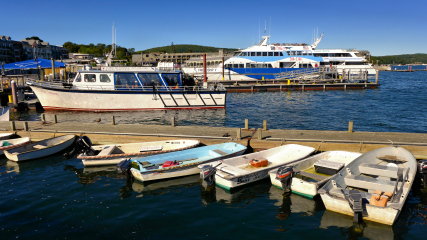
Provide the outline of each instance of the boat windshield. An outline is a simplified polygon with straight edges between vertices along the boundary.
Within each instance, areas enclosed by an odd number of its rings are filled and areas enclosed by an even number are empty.
[[[138,77],[139,77],[144,87],[147,86],[163,86],[163,84],[158,74],[156,73],[138,73]]]
[[[179,75],[177,74],[162,74],[163,77],[168,85],[168,86],[172,87],[175,86],[179,86],[181,85],[179,81]]]
[[[118,88],[136,88],[140,87],[140,85],[134,73],[115,73],[115,86]]]

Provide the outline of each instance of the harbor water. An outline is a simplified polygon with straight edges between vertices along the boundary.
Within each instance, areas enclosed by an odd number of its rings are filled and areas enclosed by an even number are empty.
[[[293,194],[283,194],[266,180],[229,193],[218,187],[206,188],[198,175],[147,184],[130,181],[115,172],[115,167],[85,167],[78,159],[65,159],[60,154],[49,158],[21,163],[8,162],[4,156],[0,158],[0,233],[1,239],[141,239],[296,239],[424,239],[427,232],[427,190],[415,184],[395,225],[389,226],[368,222],[361,225],[354,224],[352,217],[326,211],[320,198],[309,199]],[[108,132],[111,116],[115,116],[118,124],[134,123],[147,124],[170,124],[170,118],[175,117],[177,125],[244,127],[244,119],[249,119],[250,128],[261,128],[263,120],[267,120],[269,129],[336,130],[347,131],[348,121],[354,121],[354,131],[401,132],[426,133],[427,101],[427,72],[381,72],[379,81],[381,85],[378,89],[354,90],[273,92],[253,93],[233,93],[227,95],[227,108],[222,110],[158,111],[123,113],[76,113],[66,112],[46,113],[47,121],[55,113],[59,121],[92,122],[100,117]],[[40,112],[31,111],[26,113],[13,113],[12,118],[19,120],[40,120]]]

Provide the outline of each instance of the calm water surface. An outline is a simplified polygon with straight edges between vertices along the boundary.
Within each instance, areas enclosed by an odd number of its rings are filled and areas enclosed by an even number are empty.
[[[362,226],[355,225],[350,217],[326,211],[320,198],[312,200],[292,194],[284,195],[266,180],[230,193],[219,188],[205,189],[198,175],[145,185],[141,183],[128,181],[123,176],[116,174],[114,167],[85,168],[78,159],[64,159],[60,154],[49,158],[17,164],[0,157],[0,239],[147,239],[291,239],[424,239],[427,232],[427,190],[414,186],[402,213],[393,227],[368,222]],[[367,90],[234,94],[227,94],[227,109],[208,111],[158,111],[138,113],[115,114],[119,123],[170,124],[170,118],[175,115],[180,125],[202,125],[235,127],[242,126],[245,119],[249,119],[251,127],[261,127],[263,120],[268,120],[269,128],[293,129],[346,130],[349,121],[354,121],[356,131],[411,132],[426,133],[426,102],[427,72],[405,73],[380,72],[380,88]],[[113,113],[94,114],[57,113],[59,121],[91,122],[100,117],[108,124]],[[40,113],[31,112],[24,114],[15,114],[13,118],[23,120],[38,120]]]

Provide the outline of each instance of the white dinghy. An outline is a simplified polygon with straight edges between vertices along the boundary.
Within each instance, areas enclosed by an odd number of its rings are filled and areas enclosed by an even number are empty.
[[[3,140],[8,139],[13,135],[15,134],[13,133],[1,133],[0,136],[0,140]]]
[[[337,174],[318,191],[324,203],[327,210],[333,211],[352,216],[354,216],[356,223],[362,219],[377,222],[388,225],[393,225],[400,213],[407,198],[415,177],[417,169],[417,163],[415,157],[407,150],[401,147],[393,146],[389,146],[371,151],[362,155],[350,163]]]
[[[294,193],[307,197],[312,198],[317,195],[317,190],[327,182],[335,174],[345,166],[361,155],[360,153],[349,152],[345,151],[327,151],[307,158],[291,165],[292,169],[294,173],[290,185],[290,190]],[[281,168],[269,172],[271,181],[273,185],[283,190],[282,181]]]
[[[4,140],[0,140],[0,155],[4,155],[4,151],[19,147],[24,146],[22,145],[28,144],[30,143],[30,139],[29,137],[26,137],[22,138],[10,139]]]
[[[281,166],[301,160],[314,152],[315,148],[294,144],[289,144],[270,149],[241,156],[214,162],[207,164],[199,165],[201,178],[208,182],[209,184],[214,182],[221,187],[228,190],[248,184],[269,177],[268,172]]]
[[[80,154],[77,158],[82,159],[82,163],[86,166],[105,165],[115,164],[116,165],[125,158],[136,158],[177,151],[183,150],[195,147],[199,145],[201,141],[193,140],[169,140],[165,141],[143,142],[134,143],[120,144],[106,145],[92,146],[92,149],[98,153],[96,155],[92,156],[87,155],[87,153]]]
[[[40,141],[4,151],[7,158],[12,161],[24,161],[44,157],[55,154],[69,147],[74,143],[76,135],[63,135],[63,136],[51,138]]]

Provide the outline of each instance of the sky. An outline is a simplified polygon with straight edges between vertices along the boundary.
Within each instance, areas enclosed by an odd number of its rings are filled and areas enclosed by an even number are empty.
[[[116,45],[127,48],[132,48],[136,51],[173,44],[191,44],[227,48],[246,48],[258,43],[265,30],[271,37],[271,43],[311,43],[316,32],[325,34],[317,49],[343,48],[347,49],[368,50],[374,56],[427,53],[427,0],[386,1],[366,0],[351,1],[347,0],[336,1],[324,0],[318,1],[259,0],[209,0],[173,0],[104,1],[78,0],[69,1],[55,0],[30,1],[26,0],[0,0],[0,35],[10,36],[14,40],[18,41],[27,37],[36,36],[53,45],[62,45],[68,41],[79,44],[101,43],[112,44],[112,29],[113,23],[116,30]]]

